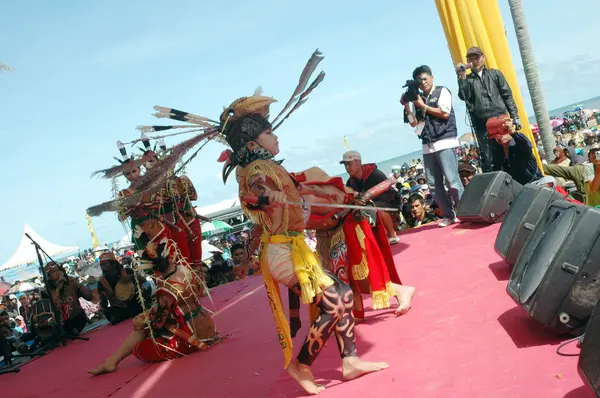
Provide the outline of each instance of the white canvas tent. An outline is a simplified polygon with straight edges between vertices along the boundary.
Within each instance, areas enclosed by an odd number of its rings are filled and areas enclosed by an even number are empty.
[[[10,259],[5,262],[0,268],[0,271],[6,270],[21,265],[32,263],[38,261],[35,247],[27,237],[23,234],[20,244]],[[39,235],[26,223],[24,227],[24,232],[30,235],[33,240],[35,240],[46,253],[51,256],[65,255],[74,253],[79,251],[79,246],[60,246],[47,241]]]
[[[196,206],[195,208],[198,214],[205,216],[209,216],[210,214],[214,213],[235,207],[240,205],[239,199],[237,198],[233,198],[221,201],[220,202],[205,206]]]
[[[118,249],[122,249],[129,248],[134,246],[134,244],[131,240],[131,233],[128,233],[123,236],[120,241],[116,243],[116,248]]]

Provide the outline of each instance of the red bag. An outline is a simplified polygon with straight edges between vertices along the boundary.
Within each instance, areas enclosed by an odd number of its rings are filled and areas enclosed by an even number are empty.
[[[505,135],[506,134],[510,134],[514,131],[507,125],[507,119],[510,120],[510,117],[507,113],[506,115],[502,115],[488,119],[486,126],[489,138],[493,139],[497,136]]]

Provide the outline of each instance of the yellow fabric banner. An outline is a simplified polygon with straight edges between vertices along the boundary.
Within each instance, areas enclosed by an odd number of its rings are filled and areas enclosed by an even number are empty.
[[[85,218],[86,218],[88,226],[92,239],[92,249],[93,249],[99,246],[99,242],[92,223],[91,217],[87,214],[86,214]]]
[[[497,0],[435,0],[454,65],[466,62],[466,51],[473,46],[480,47],[485,55],[487,67],[501,70],[512,90],[515,103],[518,109],[519,116],[523,126],[521,132],[527,136],[533,145],[533,152],[541,169],[542,165],[536,145],[535,139],[531,130],[511,56],[505,29]]]

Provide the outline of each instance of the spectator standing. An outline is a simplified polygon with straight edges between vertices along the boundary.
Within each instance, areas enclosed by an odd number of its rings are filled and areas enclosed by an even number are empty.
[[[431,69],[424,64],[413,71],[413,79],[420,81],[420,94],[413,103],[415,107],[423,110],[424,118],[417,130],[422,142],[423,160],[428,185],[432,191],[435,201],[439,207],[443,218],[439,225],[442,228],[458,222],[453,206],[458,204],[464,190],[458,174],[458,161],[456,151],[459,145],[455,115],[452,104],[452,95],[446,87],[435,85]],[[404,104],[407,114],[412,116],[411,126],[417,126],[417,121],[408,103]]]
[[[518,111],[512,95],[512,91],[501,71],[485,67],[485,57],[480,47],[471,47],[467,52],[467,62],[471,64],[472,73],[467,76],[465,67],[460,64],[457,68],[459,92],[459,98],[466,102],[467,109],[470,115],[480,148],[480,165],[483,172],[496,171],[502,170],[504,157],[502,147],[494,140],[488,137],[486,126],[488,119],[508,113],[519,131],[521,127]]]

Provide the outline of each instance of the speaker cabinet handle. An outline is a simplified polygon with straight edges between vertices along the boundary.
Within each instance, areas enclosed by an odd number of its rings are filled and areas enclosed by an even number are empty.
[[[578,267],[572,264],[564,262],[561,268],[565,271],[573,275],[574,275],[577,273],[578,269]]]
[[[525,223],[524,226],[524,228],[530,231],[534,231],[533,230],[535,227],[535,225],[530,223]]]

